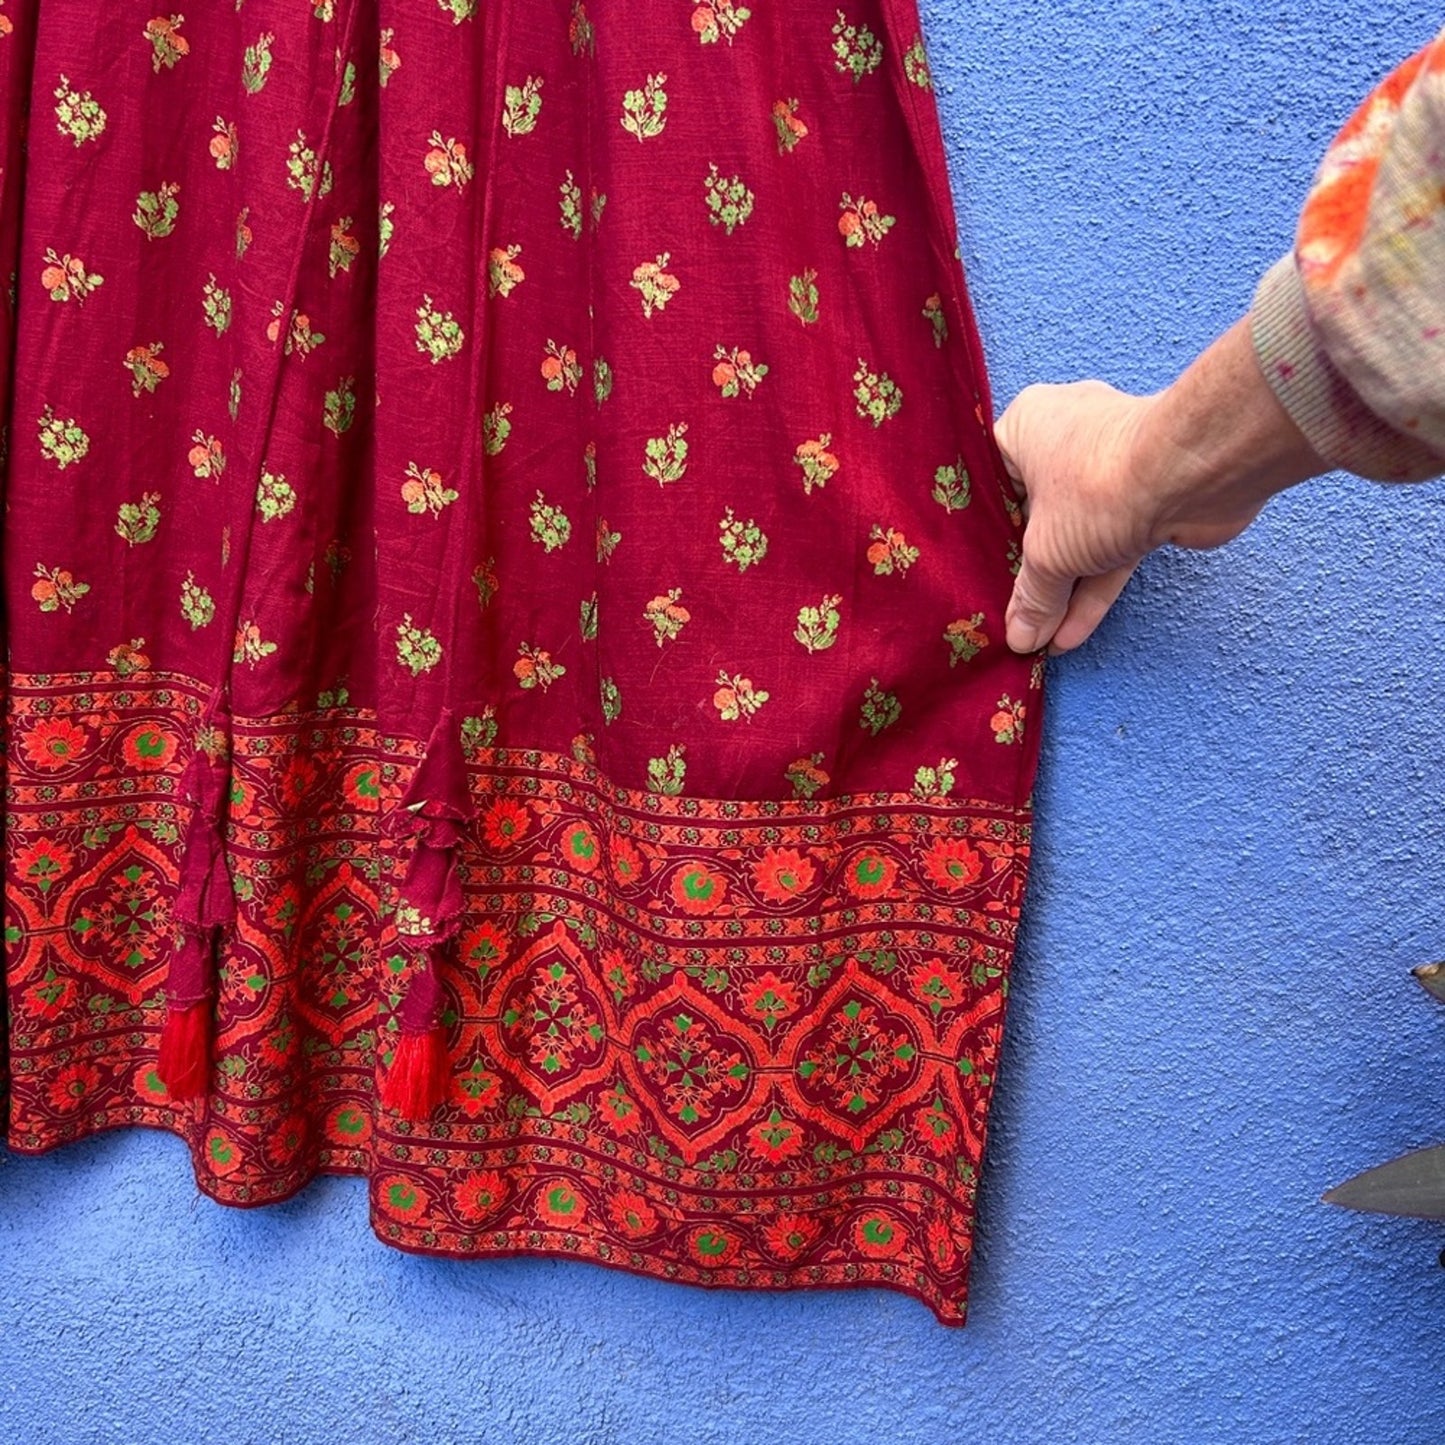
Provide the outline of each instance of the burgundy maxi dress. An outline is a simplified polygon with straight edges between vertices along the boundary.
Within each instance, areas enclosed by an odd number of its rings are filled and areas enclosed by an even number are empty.
[[[285,1199],[320,1171],[365,1175],[376,1234],[401,1248],[457,1256],[564,1255],[691,1283],[763,1288],[872,1284],[915,1294],[947,1322],[963,1321],[977,1181],[1025,870],[1038,730],[1039,666],[1007,651],[1001,626],[1023,523],[993,446],[984,365],[964,286],[941,132],[915,0],[207,0],[178,12],[134,1],[0,0],[0,471],[5,499],[3,1139],[33,1153],[118,1125],[156,1125],[186,1140],[204,1193],[235,1206]]]

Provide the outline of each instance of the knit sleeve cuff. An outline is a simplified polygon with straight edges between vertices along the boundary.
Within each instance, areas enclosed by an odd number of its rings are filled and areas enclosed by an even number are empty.
[[[1315,450],[1329,465],[1376,481],[1399,482],[1422,480],[1440,475],[1445,468],[1445,459],[1404,435],[1368,408],[1331,360],[1312,323],[1294,254],[1288,253],[1266,272],[1256,291],[1251,314],[1252,338],[1261,369],[1281,404]]]

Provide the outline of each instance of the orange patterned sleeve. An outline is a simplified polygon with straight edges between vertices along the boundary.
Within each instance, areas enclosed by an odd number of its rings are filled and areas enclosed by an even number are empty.
[[[1445,473],[1445,37],[1445,31],[1383,80],[1342,128],[1324,157],[1302,212],[1295,245],[1261,280],[1252,309],[1253,335],[1262,370],[1284,406],[1321,456],[1334,465],[1383,482],[1420,480]]]

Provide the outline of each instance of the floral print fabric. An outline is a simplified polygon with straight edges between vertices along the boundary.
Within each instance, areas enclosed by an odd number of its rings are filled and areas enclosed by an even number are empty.
[[[963,1320],[975,1190],[1026,862],[1040,672],[1001,641],[1022,521],[991,442],[984,366],[966,296],[927,57],[913,0],[736,4],[725,0],[246,0],[173,14],[125,3],[87,27],[54,0],[0,2],[0,268],[16,277],[0,319],[6,357],[7,1141],[33,1152],[121,1123],[159,1124],[189,1140],[201,1188],[228,1204],[283,1199],[320,1170],[368,1175],[376,1232],[403,1248],[462,1255],[560,1253],[695,1283],[765,1287],[874,1284],[913,1292],[950,1323]],[[184,1036],[199,1086],[165,1052]]]

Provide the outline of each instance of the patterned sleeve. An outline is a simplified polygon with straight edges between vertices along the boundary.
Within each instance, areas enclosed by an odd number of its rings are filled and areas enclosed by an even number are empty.
[[[1257,289],[1252,312],[1253,337],[1262,368],[1283,405],[1320,455],[1334,465],[1380,481],[1418,481],[1445,473],[1445,37],[1443,33],[1384,80],[1348,121],[1325,155],[1300,219],[1295,247],[1268,271]]]

